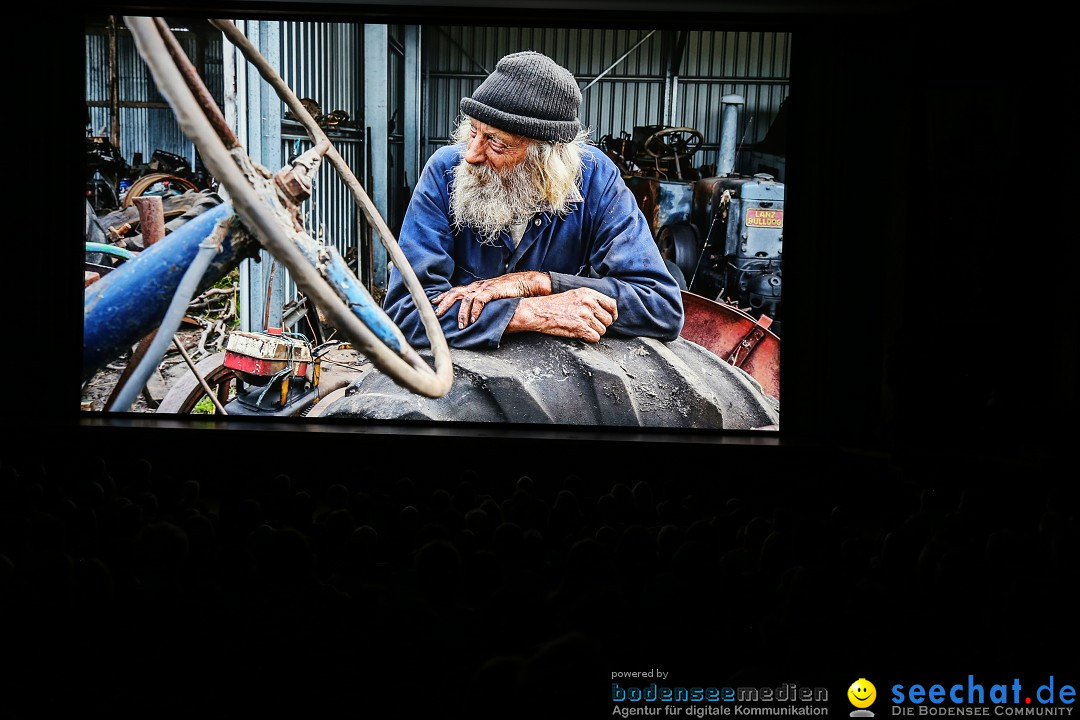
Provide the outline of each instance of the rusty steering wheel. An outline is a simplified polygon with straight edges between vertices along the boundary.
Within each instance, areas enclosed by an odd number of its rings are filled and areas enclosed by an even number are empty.
[[[660,160],[673,158],[680,163],[688,159],[700,149],[704,139],[702,133],[690,127],[667,127],[651,135],[643,142],[643,149],[651,156]]]

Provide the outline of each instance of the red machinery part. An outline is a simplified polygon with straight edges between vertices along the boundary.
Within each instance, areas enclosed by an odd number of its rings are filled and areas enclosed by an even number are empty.
[[[262,377],[271,377],[282,371],[288,365],[286,361],[264,359],[232,352],[226,352],[224,365],[228,368],[247,375]],[[293,376],[305,376],[308,368],[308,363],[302,362],[294,365]]]
[[[759,321],[747,313],[730,305],[714,301],[693,293],[682,291],[685,320],[681,336],[703,347],[745,371],[758,381],[768,396],[780,399],[780,338],[767,329],[772,319],[764,315]]]
[[[235,331],[230,333],[226,342],[224,366],[249,377],[251,382],[258,384],[283,371],[288,367],[292,367],[292,376],[305,376],[312,359],[310,349],[304,342],[278,334]]]

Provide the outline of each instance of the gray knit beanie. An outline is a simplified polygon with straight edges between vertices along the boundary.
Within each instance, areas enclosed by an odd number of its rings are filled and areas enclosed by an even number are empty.
[[[570,72],[542,53],[526,51],[507,55],[498,62],[494,71],[477,88],[472,95],[461,100],[460,109],[463,114],[502,130],[534,139],[548,141],[572,142],[581,129],[578,113],[582,96],[576,80]]]

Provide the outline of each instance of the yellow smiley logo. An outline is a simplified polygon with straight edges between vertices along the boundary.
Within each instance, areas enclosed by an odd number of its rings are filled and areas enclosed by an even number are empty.
[[[860,678],[850,686],[847,693],[849,701],[857,708],[866,708],[873,704],[876,698],[876,689],[874,685],[864,678]]]

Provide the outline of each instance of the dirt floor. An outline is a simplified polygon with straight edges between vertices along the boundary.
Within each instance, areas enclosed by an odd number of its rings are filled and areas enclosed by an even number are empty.
[[[174,346],[170,346],[158,368],[148,382],[146,387],[127,411],[141,413],[153,413],[172,385],[189,372],[187,365]],[[104,410],[109,397],[115,390],[130,357],[129,354],[110,363],[93,376],[82,388],[81,407],[83,411],[97,412]],[[200,353],[198,345],[201,337],[201,330],[187,330],[182,328],[176,333],[194,362],[206,357],[206,353]]]
[[[153,413],[169,391],[178,381],[190,375],[190,369],[175,347],[171,344],[161,363],[131,407],[124,410],[134,413]],[[360,373],[370,368],[370,363],[358,352],[347,346],[324,351],[321,355],[321,381],[319,386],[327,394],[351,382]],[[99,370],[82,389],[81,407],[84,412],[102,412],[116,389],[130,357],[130,352]],[[222,337],[220,344],[212,341],[205,344],[205,353],[200,347],[202,331],[181,328],[177,333],[193,362],[197,364],[200,360],[220,351],[224,341]]]

